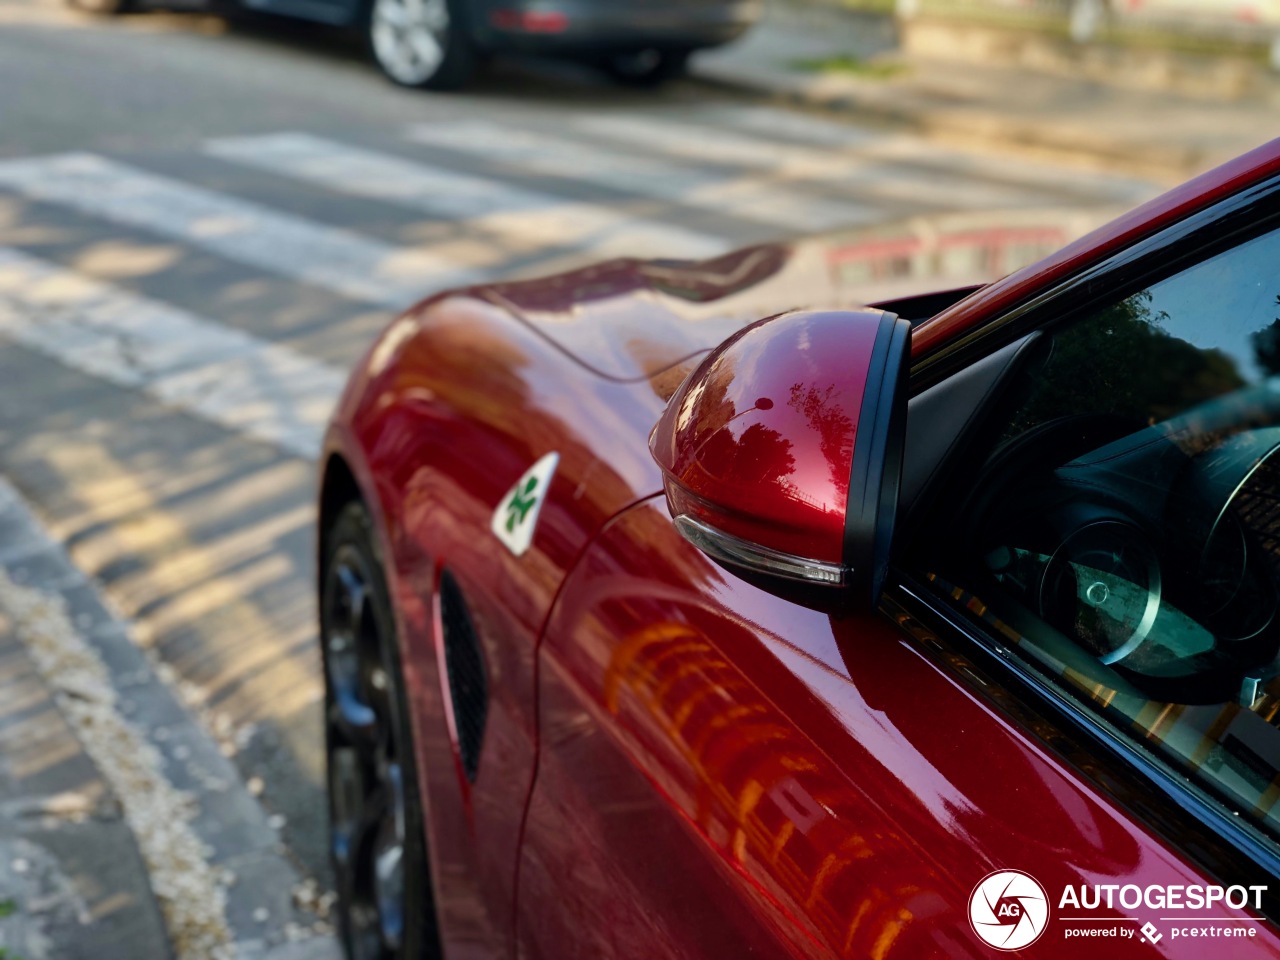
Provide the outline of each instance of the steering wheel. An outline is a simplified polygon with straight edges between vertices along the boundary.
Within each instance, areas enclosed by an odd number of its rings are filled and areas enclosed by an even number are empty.
[[[1011,441],[987,462],[963,511],[966,543],[980,545],[987,574],[1104,666],[1117,669],[1148,695],[1188,703],[1234,699],[1248,670],[1275,658],[1280,632],[1270,629],[1280,603],[1280,455],[1280,428],[1244,431],[1203,451],[1186,450],[1168,433],[1110,415],[1073,417],[1044,424]]]

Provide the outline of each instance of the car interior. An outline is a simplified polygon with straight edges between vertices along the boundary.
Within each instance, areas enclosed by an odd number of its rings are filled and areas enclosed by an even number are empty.
[[[908,516],[909,564],[977,624],[994,645],[1173,765],[1253,823],[1280,834],[1280,616],[1280,317],[1275,285],[1260,267],[1280,249],[1276,234],[1266,234],[1105,307],[1028,335],[912,398],[902,496]],[[970,447],[968,467],[940,472],[962,444]],[[1222,307],[1239,307],[1224,321]],[[930,535],[917,518],[928,515]]]

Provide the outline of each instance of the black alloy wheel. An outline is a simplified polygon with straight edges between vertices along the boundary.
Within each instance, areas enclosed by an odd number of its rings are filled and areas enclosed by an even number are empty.
[[[362,504],[351,504],[342,509],[329,530],[324,560],[321,602],[321,638],[326,682],[325,721],[330,819],[330,853],[337,883],[339,928],[349,960],[437,960],[440,952],[407,708],[393,618],[371,522]]]

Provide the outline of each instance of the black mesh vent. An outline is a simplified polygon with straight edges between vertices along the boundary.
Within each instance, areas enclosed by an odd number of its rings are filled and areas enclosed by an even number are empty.
[[[482,656],[476,633],[460,589],[449,572],[444,571],[441,578],[440,589],[441,616],[446,666],[462,764],[468,780],[474,782],[476,777],[487,714],[487,683]]]

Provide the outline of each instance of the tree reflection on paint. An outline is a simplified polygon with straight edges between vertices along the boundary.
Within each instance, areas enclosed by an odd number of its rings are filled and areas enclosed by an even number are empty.
[[[846,392],[833,383],[822,389],[797,383],[791,387],[790,405],[805,416],[819,437],[819,445],[829,470],[833,489],[838,491],[848,485],[855,430],[854,421],[835,398]]]
[[[732,478],[736,485],[757,485],[770,482],[783,486],[794,471],[795,459],[791,452],[792,443],[777,431],[756,422],[737,433],[732,429],[723,429],[740,416],[768,407],[753,407],[739,412],[727,393],[733,380],[730,368],[710,382],[701,400],[698,433],[695,442],[701,464],[717,464],[723,476]]]

